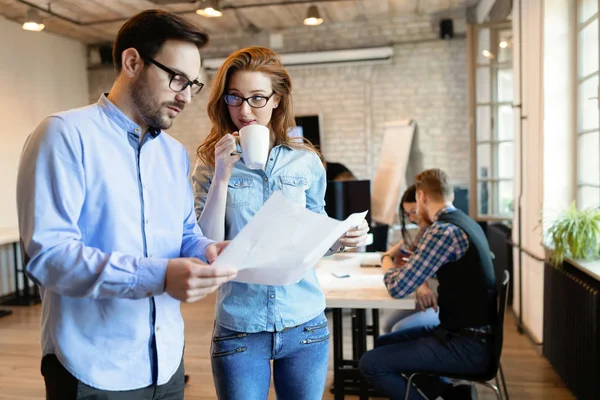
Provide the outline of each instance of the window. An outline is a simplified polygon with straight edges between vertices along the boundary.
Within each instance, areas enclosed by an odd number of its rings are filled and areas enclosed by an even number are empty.
[[[577,140],[577,208],[600,207],[600,141],[599,84],[599,25],[598,6],[599,0],[578,0],[577,19],[578,54],[577,59]]]
[[[475,149],[474,153],[476,161],[472,167],[477,170],[472,171],[471,202],[476,204],[476,208],[471,207],[471,214],[476,209],[475,217],[479,219],[502,219],[507,220],[512,218],[514,207],[513,194],[514,162],[513,78],[512,59],[512,32],[510,22],[473,26],[470,58],[472,64],[471,85],[472,99],[470,103],[471,119],[474,123],[472,132]]]

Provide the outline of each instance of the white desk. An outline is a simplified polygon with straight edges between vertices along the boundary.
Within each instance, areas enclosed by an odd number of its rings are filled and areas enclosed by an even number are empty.
[[[335,400],[344,399],[345,395],[359,395],[361,400],[367,400],[371,394],[368,383],[358,369],[358,362],[360,358],[367,350],[367,335],[377,337],[379,333],[379,309],[415,309],[414,295],[403,299],[394,299],[389,295],[384,283],[381,268],[367,267],[360,267],[361,262],[375,263],[380,261],[380,255],[375,253],[341,253],[322,259],[316,266],[317,276],[325,295],[327,308],[333,308],[333,360],[334,378],[333,391]],[[342,311],[343,307],[352,309],[352,359],[343,359],[343,332]],[[366,317],[366,309],[373,309],[373,326],[367,326]],[[349,274],[348,278],[337,278],[332,272]]]
[[[380,261],[380,255],[376,253],[341,253],[323,259],[316,265],[317,276],[325,295],[327,308],[379,309],[415,309],[415,300],[413,295],[403,299],[395,299],[390,296],[384,284],[381,268],[365,267],[360,266],[361,262]],[[334,272],[350,274],[349,278],[339,278],[333,275]]]
[[[18,243],[20,239],[19,238],[19,233],[18,228],[14,228],[0,227],[0,246],[8,244]]]

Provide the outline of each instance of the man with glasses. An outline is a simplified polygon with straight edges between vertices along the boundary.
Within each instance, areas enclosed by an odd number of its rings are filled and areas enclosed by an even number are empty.
[[[24,148],[19,169],[17,194],[20,231],[29,275],[42,289],[42,374],[45,378],[47,399],[183,399],[184,377],[183,364],[184,330],[179,301],[193,302],[202,298],[236,275],[234,271],[217,269],[206,264],[213,261],[226,244],[207,240],[197,226],[189,178],[189,159],[183,146],[164,132],[204,86],[196,78],[201,68],[199,50],[208,40],[207,35],[177,15],[150,9],[132,17],[120,30],[114,43],[113,54],[118,75],[111,90],[91,106],[55,114],[45,119],[29,137]]]

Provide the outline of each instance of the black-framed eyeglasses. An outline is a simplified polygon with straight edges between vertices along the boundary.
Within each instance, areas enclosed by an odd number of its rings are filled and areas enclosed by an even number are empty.
[[[180,92],[185,90],[189,85],[191,92],[191,97],[193,97],[201,91],[204,86],[205,85],[197,80],[190,80],[182,74],[178,73],[167,67],[155,60],[151,58],[147,57],[146,59],[153,64],[164,71],[168,73],[171,77],[169,84],[170,89],[176,92]]]
[[[223,96],[225,103],[230,106],[237,107],[241,106],[245,100],[251,108],[261,108],[265,107],[269,100],[276,93],[274,92],[269,95],[270,96],[256,95],[245,98],[237,95],[231,94],[226,94]]]

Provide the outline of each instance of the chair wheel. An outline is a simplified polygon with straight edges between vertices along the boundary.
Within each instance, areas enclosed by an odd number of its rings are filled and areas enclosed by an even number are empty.
[[[184,375],[184,383],[187,384],[189,380],[189,375],[185,374],[187,375]]]

